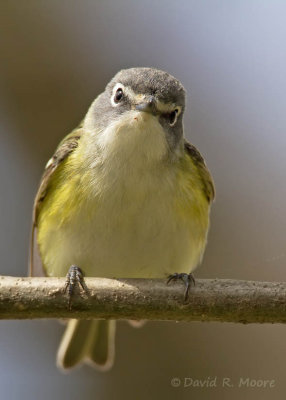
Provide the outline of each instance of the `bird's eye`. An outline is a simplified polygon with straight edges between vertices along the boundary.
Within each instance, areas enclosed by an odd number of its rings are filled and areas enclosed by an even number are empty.
[[[172,126],[174,126],[177,120],[178,113],[178,109],[173,110],[171,113],[168,114],[169,124]]]
[[[116,104],[120,102],[122,100],[123,96],[123,92],[122,88],[118,88],[115,93],[114,98],[114,103],[116,103]]]

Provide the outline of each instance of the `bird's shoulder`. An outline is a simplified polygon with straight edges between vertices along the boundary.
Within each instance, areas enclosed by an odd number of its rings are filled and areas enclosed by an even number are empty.
[[[37,225],[38,214],[42,204],[48,192],[53,176],[60,166],[78,146],[80,140],[83,132],[82,123],[63,139],[58,146],[55,152],[46,165],[44,172],[42,176],[38,190],[35,198],[33,212],[33,226]]]
[[[187,156],[190,157],[193,163],[197,168],[199,176],[201,179],[202,184],[204,193],[208,201],[209,202],[213,201],[215,197],[215,188],[213,179],[210,172],[207,167],[205,161],[203,157],[197,148],[185,139],[184,142],[184,150]]]

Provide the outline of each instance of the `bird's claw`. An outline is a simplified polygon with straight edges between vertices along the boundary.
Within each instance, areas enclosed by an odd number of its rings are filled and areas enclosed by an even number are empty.
[[[71,302],[74,291],[76,285],[80,285],[84,292],[88,293],[88,289],[85,283],[82,270],[77,266],[76,265],[72,265],[69,269],[69,270],[66,276],[66,281],[64,289],[64,293],[68,293],[68,306],[70,310],[71,308]]]
[[[185,286],[184,300],[187,301],[189,297],[189,294],[192,283],[195,287],[195,281],[194,277],[192,273],[186,274],[188,273],[176,273],[169,275],[167,282],[168,285],[171,281],[175,281],[182,280]]]

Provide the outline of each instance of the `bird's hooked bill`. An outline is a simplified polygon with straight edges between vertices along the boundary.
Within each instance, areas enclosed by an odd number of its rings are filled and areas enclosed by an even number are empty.
[[[156,107],[156,101],[154,96],[150,96],[147,101],[142,102],[138,104],[135,106],[136,110],[145,112],[150,113],[154,115],[157,115],[158,111]]]

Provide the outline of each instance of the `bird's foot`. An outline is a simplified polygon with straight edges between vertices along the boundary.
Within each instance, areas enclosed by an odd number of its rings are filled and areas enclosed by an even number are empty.
[[[190,289],[193,282],[194,287],[195,285],[195,281],[194,277],[192,273],[186,274],[188,273],[176,273],[169,275],[167,282],[168,285],[171,281],[176,281],[180,280],[184,282],[185,288],[184,299],[185,301],[188,300]]]
[[[77,266],[76,265],[72,265],[69,269],[69,270],[66,276],[66,281],[64,289],[64,293],[68,293],[68,305],[69,309],[71,309],[72,299],[76,285],[80,285],[84,292],[88,294],[88,289],[85,283],[82,270]]]

